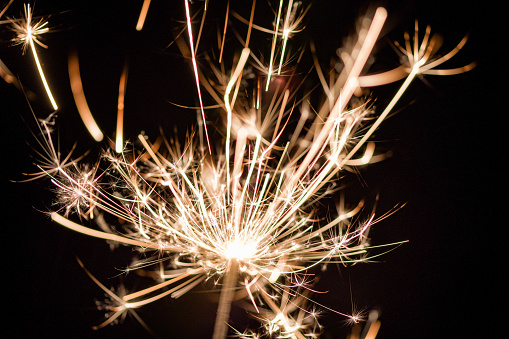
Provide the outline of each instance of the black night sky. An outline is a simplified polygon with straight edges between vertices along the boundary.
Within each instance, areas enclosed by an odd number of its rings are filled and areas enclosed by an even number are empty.
[[[366,197],[371,204],[380,193],[376,213],[381,215],[399,203],[408,203],[404,208],[375,226],[369,236],[375,245],[410,240],[371,263],[345,268],[331,265],[316,288],[329,294],[317,296],[316,301],[335,309],[350,312],[352,307],[381,310],[381,328],[377,338],[479,338],[504,337],[503,311],[506,280],[502,263],[504,222],[502,215],[507,181],[501,168],[507,153],[503,151],[502,117],[507,115],[504,99],[507,90],[498,83],[503,68],[502,39],[492,42],[502,31],[495,30],[496,19],[483,5],[457,1],[436,5],[415,0],[403,2],[377,2],[387,7],[389,15],[384,36],[391,40],[402,41],[403,31],[412,31],[415,18],[444,36],[444,52],[454,47],[467,32],[471,35],[468,44],[443,68],[455,68],[478,60],[478,66],[468,73],[447,77],[429,76],[414,83],[397,106],[398,113],[385,122],[374,137],[382,149],[392,151],[392,158],[361,170],[351,199]],[[11,332],[11,338],[151,338],[150,334],[129,316],[123,324],[94,331],[90,327],[101,322],[103,314],[95,308],[94,300],[102,300],[103,293],[79,266],[75,258],[79,257],[90,271],[107,286],[116,286],[123,278],[130,287],[136,279],[125,278],[120,271],[129,263],[130,249],[125,247],[112,253],[105,242],[74,233],[52,222],[45,212],[52,210],[53,195],[48,179],[25,183],[11,182],[25,179],[22,173],[34,171],[31,130],[35,127],[28,102],[22,92],[0,79],[0,104],[4,128],[2,172],[2,225],[3,253],[2,278],[3,332]],[[130,62],[126,96],[125,134],[133,138],[142,130],[155,139],[160,126],[170,135],[176,125],[182,135],[196,120],[194,111],[180,109],[169,102],[195,105],[195,83],[189,64],[181,58],[175,45],[166,47],[173,39],[172,27],[181,27],[185,17],[183,1],[152,1],[144,30],[137,33],[134,28],[143,1],[73,1],[37,0],[34,14],[47,17],[52,32],[43,36],[48,49],[37,49],[59,107],[56,129],[62,151],[68,151],[77,141],[76,155],[90,149],[94,155],[106,144],[97,145],[88,134],[80,119],[73,101],[67,73],[67,58],[69,50],[77,50],[88,103],[105,134],[111,138],[114,134],[119,76],[126,59]],[[140,309],[137,314],[162,338],[209,338],[212,332],[216,306],[204,291],[211,286],[205,286],[176,299],[166,299]],[[313,39],[324,65],[353,29],[357,18],[369,8],[367,1],[340,1],[326,0],[313,3],[301,40]],[[22,56],[20,46],[10,46],[14,35],[4,21],[8,17],[20,17],[23,5],[22,1],[15,1],[0,21],[0,58],[28,90],[38,95],[31,103],[38,118],[45,118],[51,111],[30,54]],[[345,338],[348,331],[341,316],[325,311],[321,321],[326,327],[323,338]],[[225,1],[210,0],[209,27],[222,27]],[[379,43],[379,63],[397,63],[397,58],[384,37]],[[398,83],[374,90],[378,105],[383,107],[387,96],[398,88]],[[241,329],[245,321],[244,310],[233,307],[232,319]],[[258,1],[260,21],[269,22],[266,1]],[[190,9],[195,13],[204,3],[195,0]],[[240,49],[230,29],[228,43]],[[205,33],[203,39],[216,38],[214,31]],[[241,35],[244,26],[233,19]],[[9,1],[2,0],[0,10]]]

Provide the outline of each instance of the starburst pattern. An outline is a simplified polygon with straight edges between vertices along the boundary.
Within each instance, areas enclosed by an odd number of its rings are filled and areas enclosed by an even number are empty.
[[[23,49],[23,53],[25,53],[28,47],[33,43],[35,43],[40,46],[44,48],[48,48],[48,46],[42,43],[40,39],[41,35],[49,31],[48,22],[41,18],[36,22],[33,21],[33,12],[28,4],[24,6],[24,12],[25,18],[18,20],[11,20],[12,24],[12,29],[17,35],[13,41],[15,45],[22,45]]]

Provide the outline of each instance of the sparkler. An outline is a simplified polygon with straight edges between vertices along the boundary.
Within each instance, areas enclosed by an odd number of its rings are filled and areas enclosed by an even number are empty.
[[[157,281],[153,286],[132,293],[120,295],[109,290],[86,269],[87,274],[109,297],[104,306],[109,312],[107,319],[95,328],[101,328],[130,313],[139,318],[133,310],[168,296],[178,298],[199,284],[210,280],[221,288],[213,338],[226,338],[231,304],[236,300],[261,322],[267,336],[300,339],[319,336],[320,326],[317,321],[316,304],[311,299],[315,268],[332,263],[348,264],[365,261],[371,246],[368,238],[370,227],[394,211],[376,218],[374,212],[364,222],[359,218],[364,202],[349,210],[341,209],[336,217],[327,221],[322,220],[317,203],[334,192],[338,173],[352,167],[379,161],[383,157],[368,140],[391,111],[416,76],[422,74],[454,74],[470,70],[474,65],[448,70],[433,69],[457,54],[466,41],[466,37],[447,55],[435,58],[438,40],[431,36],[429,27],[420,43],[417,22],[412,42],[406,34],[404,47],[397,45],[405,59],[401,66],[391,71],[373,75],[362,74],[387,16],[386,9],[378,8],[371,20],[365,20],[352,46],[342,55],[343,70],[328,83],[316,61],[316,69],[322,85],[323,98],[315,102],[313,93],[300,94],[290,81],[278,84],[269,92],[278,37],[282,37],[278,73],[281,72],[287,41],[303,19],[296,12],[297,4],[280,2],[273,29],[264,29],[273,35],[268,66],[248,47],[249,37],[245,41],[240,55],[228,73],[209,62],[211,76],[206,77],[198,66],[191,27],[189,4],[185,1],[189,46],[181,39],[176,41],[183,54],[191,58],[198,91],[203,127],[207,133],[200,84],[225,114],[223,139],[215,149],[207,141],[209,153],[192,132],[182,146],[177,138],[160,137],[154,144],[144,134],[137,137],[143,149],[130,152],[117,140],[116,151],[106,150],[95,165],[85,165],[69,155],[62,159],[52,140],[50,125],[52,118],[40,121],[41,163],[35,177],[48,176],[58,191],[60,209],[51,213],[51,218],[63,226],[86,235],[134,247],[145,254],[145,258],[129,267]],[[351,100],[360,88],[382,85],[404,79],[403,83],[380,115],[375,120],[372,105],[365,99]],[[34,42],[41,45],[36,36],[47,31],[46,23],[31,24],[30,6],[25,6],[26,24],[13,24],[19,40],[30,46],[37,61]],[[267,72],[256,76],[255,89],[242,82],[249,64]],[[78,224],[68,218],[74,212],[82,218],[96,221],[101,231]],[[259,337],[256,332],[234,330],[239,338]],[[361,316],[335,311],[356,323]],[[84,98],[81,84],[72,88],[75,96]],[[247,35],[259,27],[253,24],[254,4]],[[122,100],[126,80],[121,80],[120,89]],[[36,60],[48,94],[52,98],[40,67]],[[375,336],[380,323],[375,322],[371,335]],[[281,13],[285,13],[282,29],[279,24]],[[292,69],[288,79],[294,78],[296,71]],[[224,36],[220,48],[223,57]],[[70,68],[79,70],[77,63]]]

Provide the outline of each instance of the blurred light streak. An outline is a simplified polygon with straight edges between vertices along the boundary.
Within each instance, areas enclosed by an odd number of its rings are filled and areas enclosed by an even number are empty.
[[[221,42],[220,53],[219,57],[218,62],[220,65],[222,62],[222,58],[224,49],[224,45],[225,41],[227,28],[229,16],[230,0],[227,1],[227,6],[226,10],[224,26],[223,30],[223,34]]]
[[[32,39],[30,39],[30,46],[33,53],[34,59],[36,63],[40,76],[49,99],[51,103],[54,110],[58,110],[58,107],[49,87],[41,65]]]
[[[225,93],[224,98],[224,102],[227,113],[227,123],[226,142],[225,146],[226,148],[225,153],[227,157],[229,157],[230,151],[231,136],[232,118],[232,109],[233,103],[231,106],[229,97],[231,90],[237,79],[241,74],[245,64],[249,56],[250,52],[249,48],[244,48],[241,54],[241,56],[233,74],[228,83]],[[226,162],[227,182],[228,202],[230,195],[229,196],[230,189],[230,177],[229,162]]]
[[[140,14],[136,25],[136,29],[137,31],[141,31],[143,28],[144,24],[148,11],[151,1],[152,0],[144,0]]]
[[[144,248],[150,248],[158,250],[164,250],[164,247],[156,246],[148,242],[143,242],[132,239],[126,237],[94,230],[75,223],[53,211],[50,215],[52,220],[53,220],[61,225],[79,233],[81,233],[93,237],[100,238],[106,240],[110,240],[125,244],[143,247]],[[177,248],[169,247],[171,248],[166,248],[166,250],[178,250]]]
[[[0,19],[4,13],[5,15],[5,13],[10,6],[13,2],[15,0],[10,0],[4,7],[0,12]]]
[[[117,110],[118,108],[117,115],[116,136],[115,149],[117,153],[121,153],[123,150],[123,132],[124,110],[125,107],[124,103],[126,87],[127,83],[128,65],[127,61],[126,61],[123,68],[120,79],[119,86],[119,90],[118,101]]]
[[[85,126],[95,141],[99,142],[103,140],[104,136],[93,117],[86,100],[80,73],[79,61],[77,52],[74,52],[69,55],[68,62],[68,69],[71,88],[76,106]]]

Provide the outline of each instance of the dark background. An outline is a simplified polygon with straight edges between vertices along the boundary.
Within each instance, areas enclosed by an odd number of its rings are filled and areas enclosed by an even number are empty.
[[[496,7],[455,1],[438,5],[417,1],[386,3],[389,17],[384,34],[392,40],[402,41],[403,30],[412,31],[415,18],[444,36],[444,52],[453,48],[466,32],[471,35],[465,48],[442,68],[460,67],[473,61],[480,63],[472,72],[451,77],[426,77],[425,81],[416,80],[397,106],[399,113],[384,123],[375,136],[382,149],[393,150],[392,158],[361,171],[363,183],[354,194],[371,199],[380,192],[377,211],[380,215],[402,201],[407,207],[377,225],[370,234],[373,243],[380,244],[404,240],[410,241],[371,263],[337,270],[332,264],[317,288],[331,293],[316,297],[320,303],[347,313],[353,309],[381,309],[381,329],[377,338],[471,338],[503,336],[503,308],[506,298],[502,287],[507,284],[502,263],[504,221],[502,217],[506,179],[502,170],[506,131],[502,132],[506,87],[500,80],[504,74],[503,30],[497,30]],[[25,183],[10,182],[26,178],[20,173],[33,171],[30,129],[34,127],[29,106],[22,92],[0,80],[0,99],[4,131],[2,173],[2,197],[3,280],[4,331],[13,331],[13,337],[72,338],[151,337],[134,319],[127,319],[123,324],[92,332],[91,326],[102,322],[102,312],[95,310],[94,299],[101,300],[104,294],[86,275],[76,262],[76,256],[107,286],[115,286],[130,254],[126,247],[112,254],[104,242],[71,232],[50,221],[45,212],[55,209],[48,180]],[[38,48],[49,83],[60,106],[57,126],[62,152],[78,141],[76,155],[90,148],[93,155],[99,148],[87,133],[74,106],[67,76],[67,52],[74,47],[79,52],[81,72],[89,105],[107,137],[114,134],[119,76],[126,57],[130,64],[126,98],[125,133],[133,138],[143,129],[154,138],[160,125],[170,135],[176,125],[182,133],[196,120],[194,111],[180,110],[167,101],[195,106],[195,82],[189,67],[179,56],[175,46],[166,47],[172,40],[172,27],[179,26],[185,18],[183,3],[152,1],[144,31],[136,32],[134,28],[142,1],[39,1],[35,5],[35,15],[47,15],[52,32],[43,36],[48,49]],[[140,309],[138,313],[154,331],[164,338],[207,338],[212,331],[216,305],[199,289],[176,300],[164,300]],[[357,18],[371,7],[369,2],[321,1],[314,4],[308,16],[304,39],[314,39],[324,65],[353,29]],[[11,46],[9,24],[0,25],[0,58],[19,78],[25,87],[38,95],[32,103],[37,118],[45,118],[51,111],[30,53],[22,56],[20,47]],[[341,316],[326,312],[320,322],[326,326],[324,338],[345,338],[348,331]],[[210,1],[209,27],[222,26],[223,1]],[[380,44],[380,62],[397,62],[397,58],[383,38]],[[396,84],[375,91],[380,107],[397,88]],[[16,1],[5,16],[20,17],[23,3]],[[190,10],[196,12],[203,2],[195,1]],[[242,318],[243,311],[234,308],[234,318]],[[230,31],[232,50],[239,49]],[[233,20],[242,33],[243,25]]]

